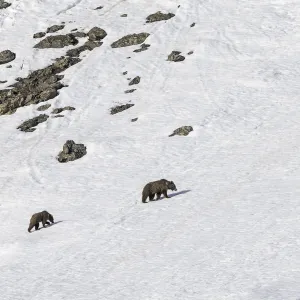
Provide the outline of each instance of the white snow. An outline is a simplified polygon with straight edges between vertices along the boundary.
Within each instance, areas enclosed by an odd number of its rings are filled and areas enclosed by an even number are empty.
[[[300,2],[289,0],[163,0],[104,0],[100,1],[84,0],[6,0],[13,5],[0,11],[0,51],[7,49],[17,53],[11,69],[0,65],[0,80],[9,80],[1,89],[13,84],[15,78],[27,76],[29,72],[49,65],[54,58],[61,56],[70,48],[41,50],[32,48],[37,42],[32,35],[64,20],[66,27],[58,33],[67,33],[76,28],[86,32],[94,26],[102,27],[108,33],[101,48],[81,54],[82,61],[65,71],[63,82],[70,86],[60,90],[60,96],[46,102],[52,105],[47,114],[54,108],[70,105],[76,107],[76,111],[64,112],[65,118],[50,118],[31,133],[21,132],[15,128],[26,120],[39,114],[34,105],[18,109],[15,114],[0,116],[0,196],[0,300],[7,300],[178,300],[296,300],[300,298],[300,185],[300,113],[299,109],[300,75]],[[174,180],[179,192],[169,192],[172,198],[141,204],[141,193],[145,183],[163,178]],[[56,162],[56,156],[67,139],[87,145],[87,155],[76,161],[63,164]],[[110,44],[128,33],[150,32],[146,42],[151,45],[147,52],[133,53],[140,46],[112,49]],[[29,234],[27,228],[31,214],[47,209],[58,223],[48,228]],[[146,16],[158,11],[175,13],[175,17],[167,21],[145,24]],[[193,126],[194,131],[186,137],[167,137],[177,128],[184,125]],[[108,109],[117,104],[124,104],[130,101],[136,105],[120,114],[110,115]],[[187,59],[176,63],[165,61],[172,50],[179,50]],[[126,78],[141,77],[140,85],[129,87]],[[131,95],[123,92],[129,88],[137,88]],[[93,10],[102,4],[103,10]],[[119,16],[124,13],[128,14],[127,19]],[[138,121],[133,123],[129,120],[136,117]]]

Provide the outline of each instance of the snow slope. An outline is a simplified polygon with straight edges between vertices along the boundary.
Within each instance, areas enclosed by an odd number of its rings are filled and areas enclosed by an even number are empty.
[[[76,107],[76,111],[64,112],[65,118],[50,118],[32,133],[19,132],[16,128],[21,122],[39,114],[34,105],[18,109],[15,114],[0,117],[1,170],[0,233],[0,300],[36,300],[40,299],[73,300],[173,300],[177,299],[214,300],[296,300],[300,298],[300,270],[299,183],[300,113],[299,108],[300,2],[289,0],[185,0],[138,0],[104,0],[99,2],[90,0],[11,0],[12,6],[0,12],[0,50],[10,49],[18,55],[10,70],[0,65],[0,80],[9,80],[2,89],[32,71],[50,64],[52,59],[65,53],[67,49],[34,50],[33,34],[55,24],[67,22],[62,34],[76,28],[86,31],[97,25],[108,33],[101,48],[81,54],[83,61],[65,71],[63,82],[70,86],[62,89],[59,96],[46,102],[52,104],[51,109],[68,105]],[[174,180],[179,192],[170,192],[171,198],[145,204],[141,203],[141,190],[146,183],[161,178]],[[54,159],[67,139],[86,144],[88,154],[79,160],[61,165]],[[139,53],[131,52],[139,46],[111,49],[110,44],[125,35],[144,31],[151,34],[146,42],[152,45],[149,50]],[[29,234],[27,228],[31,214],[45,209],[52,213],[58,224]],[[175,17],[165,22],[145,24],[146,16],[159,10],[174,13]],[[193,126],[194,131],[186,137],[167,137],[175,129],[184,125]],[[119,103],[124,104],[130,101],[136,105],[120,114],[110,115],[108,109]],[[127,77],[142,76],[134,94],[123,94],[128,87]],[[165,60],[172,50],[179,50],[186,58],[184,62],[173,63]],[[102,4],[103,10],[93,9]],[[127,12],[128,18],[119,17]],[[130,122],[136,116],[138,121]]]

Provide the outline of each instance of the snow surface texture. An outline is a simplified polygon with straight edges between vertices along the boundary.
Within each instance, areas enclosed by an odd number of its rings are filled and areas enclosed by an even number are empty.
[[[66,22],[66,27],[57,34],[69,33],[75,27],[86,32],[94,26],[102,27],[108,33],[101,47],[81,54],[82,61],[64,72],[63,82],[70,86],[61,90],[59,96],[46,102],[52,105],[50,109],[69,105],[77,108],[73,112],[64,112],[65,118],[50,118],[31,133],[22,133],[15,128],[24,121],[38,115],[37,104],[21,108],[13,115],[0,116],[1,169],[0,234],[0,300],[36,300],[45,299],[68,300],[173,300],[177,299],[214,300],[296,300],[300,298],[300,269],[299,182],[300,124],[299,99],[300,1],[252,0],[168,0],[103,0],[99,2],[90,0],[11,0],[12,6],[0,11],[0,50],[9,49],[17,54],[11,69],[1,66],[0,79],[9,81],[0,88],[13,84],[15,78],[27,76],[29,72],[50,64],[54,58],[64,55],[66,49],[33,49],[37,41],[32,35],[52,25]],[[141,204],[141,193],[145,183],[162,178],[174,180],[179,192],[168,192],[172,198]],[[55,157],[69,138],[87,146],[87,155],[76,161],[65,164],[58,163]],[[140,32],[151,33],[146,42],[152,46],[147,51],[132,53],[138,46],[112,49],[109,44],[126,35]],[[57,224],[30,234],[27,229],[31,215],[45,209],[53,214]],[[146,17],[159,10],[174,13],[175,17],[167,21],[146,24]],[[129,85],[126,77],[141,76],[141,81],[133,94],[124,94]],[[168,137],[176,128],[187,125],[195,129],[187,136]],[[130,102],[136,105],[116,115],[109,115],[110,107]],[[182,62],[167,62],[167,57],[175,49],[187,58]],[[127,19],[119,16],[124,13],[128,14]],[[100,10],[93,10],[99,5],[104,7]],[[137,122],[129,121],[137,116]]]

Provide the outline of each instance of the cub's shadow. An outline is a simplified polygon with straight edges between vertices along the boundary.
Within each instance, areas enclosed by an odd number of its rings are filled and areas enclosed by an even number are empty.
[[[184,194],[185,194],[191,191],[192,190],[184,190],[177,192],[167,195],[171,198],[172,198],[179,195]],[[160,199],[156,200],[157,199],[154,199],[150,202],[154,201],[152,202],[164,200],[168,200],[168,198],[166,198],[163,196],[161,196]]]
[[[50,223],[51,224],[44,226],[46,227],[40,227],[37,231],[41,230],[44,229],[46,229],[55,225],[64,221],[56,221],[58,222]],[[31,232],[33,232],[36,231],[35,229],[34,231]]]

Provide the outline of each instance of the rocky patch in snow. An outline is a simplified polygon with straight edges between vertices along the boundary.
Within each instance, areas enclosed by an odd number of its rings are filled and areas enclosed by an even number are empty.
[[[150,44],[143,44],[145,43],[141,44],[140,48],[133,51],[133,52],[137,53],[148,50],[148,49],[150,46]]]
[[[122,112],[123,111],[128,109],[133,106],[135,105],[133,104],[124,104],[126,105],[122,105],[116,106],[112,108],[111,109],[111,115]]]
[[[28,132],[32,132],[36,130],[37,129],[32,127],[36,127],[39,124],[45,122],[49,117],[48,115],[44,114],[40,114],[39,116],[35,117],[24,122],[19,126],[16,128],[19,129],[21,131]]]
[[[49,27],[48,27],[46,31],[48,33],[54,33],[63,29],[64,29],[65,25],[53,25]]]
[[[63,163],[76,160],[82,157],[87,154],[86,147],[84,144],[77,144],[72,140],[68,140],[63,146],[63,151],[61,151],[58,155],[57,160],[61,163]]]
[[[5,9],[9,7],[10,5],[11,7],[11,3],[5,2],[4,0],[0,0],[0,9]]]
[[[78,43],[78,41],[73,34],[67,34],[65,35],[59,35],[49,36],[40,41],[39,43],[34,46],[34,48],[42,49],[49,48],[61,48],[72,45],[77,45]]]
[[[179,54],[182,52],[178,51],[172,51],[170,55],[169,53],[167,60],[169,61],[178,62],[185,60],[185,57]]]
[[[40,106],[36,109],[39,111],[44,111],[51,107],[51,104],[45,104]]]
[[[140,76],[136,76],[136,77],[132,79],[129,83],[129,86],[133,85],[141,83],[140,82],[140,78],[141,80]]]
[[[3,64],[4,64],[8,63],[12,61],[16,58],[16,54],[9,50],[5,50],[0,52],[0,65]]]
[[[192,130],[193,132],[193,130],[192,126],[183,126],[179,128],[178,128],[175,130],[174,130],[172,134],[168,136],[171,137],[176,135],[183,136],[187,136]]]
[[[159,21],[163,21],[168,20],[174,17],[176,15],[172,13],[167,13],[165,14],[160,11],[157,12],[153,14],[150,14],[146,19],[146,23],[150,23]]]
[[[145,41],[150,34],[149,33],[141,32],[143,33],[135,34],[136,33],[127,35],[116,41],[111,44],[111,47],[114,48],[126,47],[129,46],[141,44]]]
[[[72,111],[76,109],[75,108],[70,106],[68,106],[61,108],[57,108],[52,111],[51,113],[54,114],[58,114],[66,110]]]

